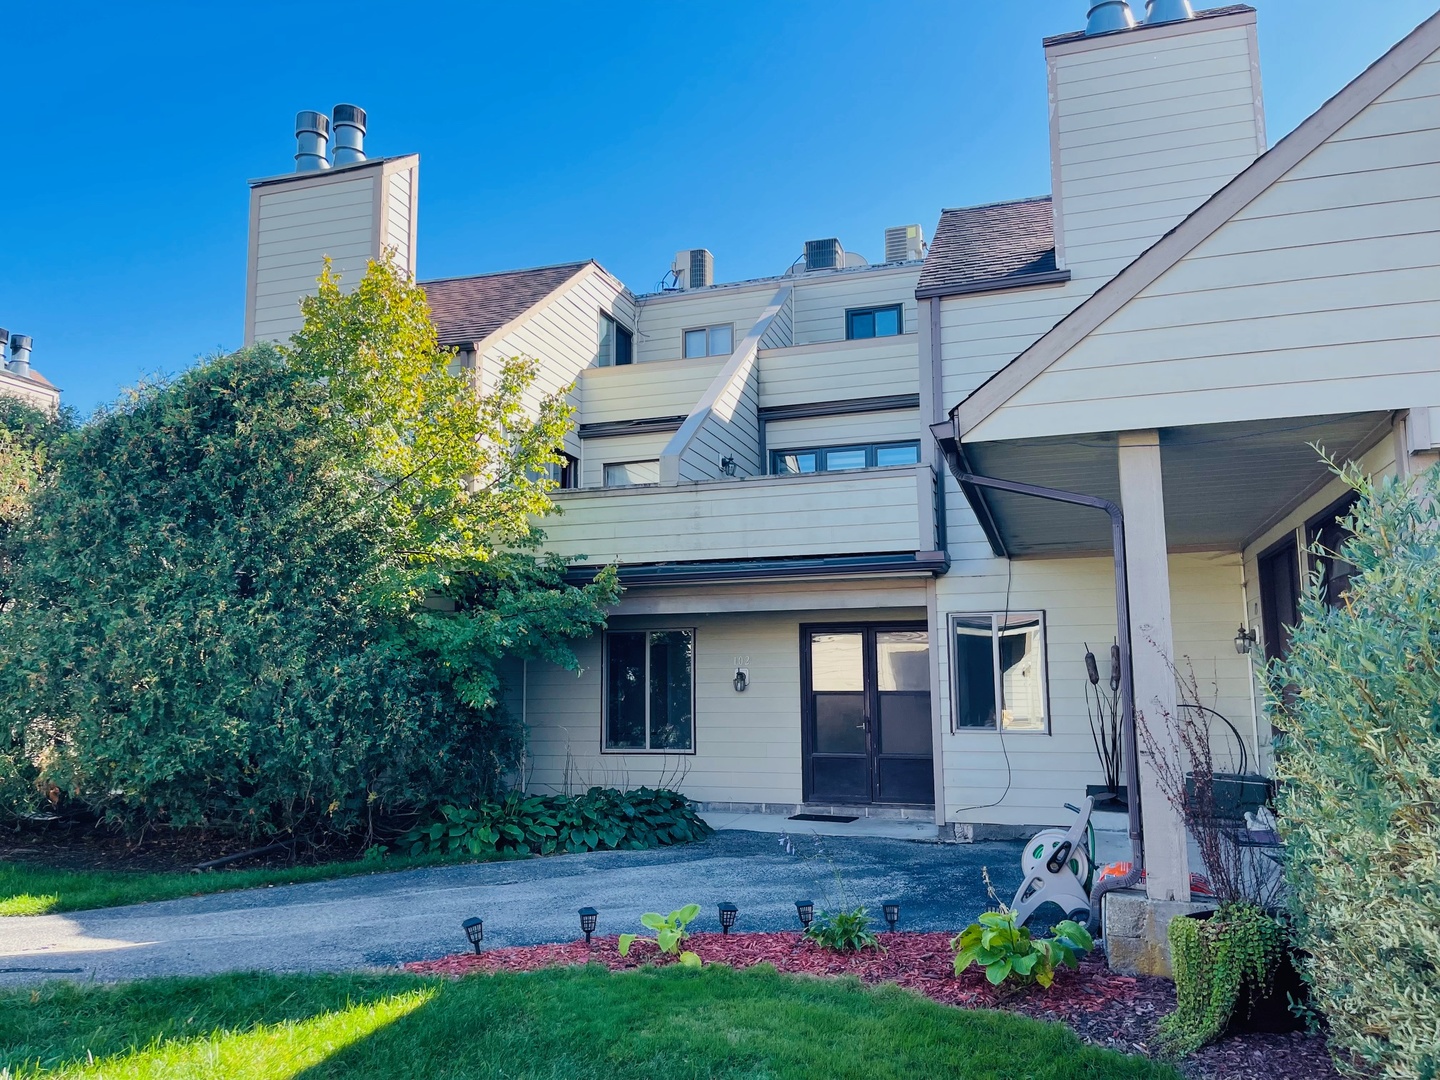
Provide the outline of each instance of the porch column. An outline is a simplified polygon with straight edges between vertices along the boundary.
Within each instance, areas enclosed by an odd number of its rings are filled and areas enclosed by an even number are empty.
[[[1125,521],[1125,543],[1131,623],[1131,648],[1137,725],[1147,722],[1160,740],[1168,718],[1176,717],[1175,663],[1160,450],[1158,431],[1121,432],[1118,453],[1121,500]],[[1143,738],[1137,738],[1148,896],[1153,900],[1190,900],[1186,829],[1181,818],[1158,785],[1150,754],[1145,752]]]

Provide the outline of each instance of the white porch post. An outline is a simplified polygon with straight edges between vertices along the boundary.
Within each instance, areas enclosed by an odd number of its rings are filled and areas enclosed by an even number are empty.
[[[1173,639],[1159,434],[1153,430],[1120,433],[1118,455],[1130,603],[1134,702],[1139,724],[1147,721],[1158,737],[1168,718],[1177,715]],[[1148,895],[1153,900],[1190,900],[1186,829],[1180,816],[1159,787],[1151,758],[1143,749],[1143,740],[1137,737]]]

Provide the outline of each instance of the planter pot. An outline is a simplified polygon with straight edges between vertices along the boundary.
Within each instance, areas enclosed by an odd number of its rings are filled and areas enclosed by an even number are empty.
[[[1271,781],[1265,777],[1253,774],[1215,773],[1213,779],[1214,814],[1221,819],[1241,821],[1246,812],[1253,812],[1268,804],[1273,794]],[[1187,774],[1185,781],[1185,795],[1187,809],[1198,810],[1195,804],[1195,782],[1193,774]]]
[[[1114,809],[1128,809],[1128,800],[1127,789],[1125,785],[1114,787],[1104,784],[1086,786],[1086,795],[1095,799],[1095,809],[1099,810]]]
[[[1240,996],[1224,1034],[1249,1033],[1282,1033],[1304,1030],[1307,1024],[1291,1010],[1290,1002],[1303,1003],[1308,1001],[1308,988],[1301,977],[1288,948],[1279,963],[1267,991],[1247,983],[1241,989]],[[1203,921],[1209,920],[1218,913],[1213,910],[1189,914],[1182,917]]]

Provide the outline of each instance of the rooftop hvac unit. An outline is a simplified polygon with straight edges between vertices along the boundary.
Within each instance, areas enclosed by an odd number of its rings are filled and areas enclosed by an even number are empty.
[[[671,270],[680,289],[693,289],[706,287],[714,284],[714,256],[708,249],[690,249],[677,252]]]
[[[924,259],[925,245],[922,226],[913,224],[908,226],[893,227],[885,230],[885,263],[894,263]]]
[[[846,264],[846,256],[840,241],[835,238],[805,241],[805,271],[842,269]]]

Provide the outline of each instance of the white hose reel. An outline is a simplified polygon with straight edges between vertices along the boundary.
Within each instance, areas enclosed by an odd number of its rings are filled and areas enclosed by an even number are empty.
[[[1066,917],[1083,923],[1088,917],[1090,909],[1090,888],[1094,865],[1094,834],[1089,822],[1094,803],[1093,797],[1087,797],[1082,808],[1067,803],[1065,807],[1079,815],[1069,830],[1049,829],[1039,832],[1028,841],[1022,854],[1023,881],[1010,907],[1015,914],[1017,926],[1025,924],[1038,908],[1045,903],[1055,903]]]

